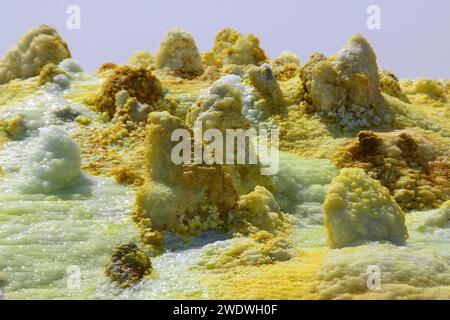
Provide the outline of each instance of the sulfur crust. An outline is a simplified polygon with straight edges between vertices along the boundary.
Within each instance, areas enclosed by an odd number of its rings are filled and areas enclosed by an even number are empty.
[[[419,105],[429,105],[433,107],[443,107],[447,103],[449,98],[448,87],[449,87],[448,82],[437,80],[420,78],[413,80],[406,79],[399,82],[403,90],[408,97],[414,104]]]
[[[275,236],[266,231],[260,231],[248,237],[237,237],[232,239],[230,243],[223,245],[220,243],[213,244],[206,246],[202,249],[202,256],[198,264],[199,268],[204,268],[208,270],[221,269],[229,269],[240,266],[258,266],[275,263],[278,261],[286,261],[296,256],[295,251],[291,244],[286,238],[285,234]]]
[[[136,201],[136,213],[139,218],[149,218],[151,228],[158,231],[168,230],[180,234],[192,235],[204,230],[221,228],[232,229],[248,233],[254,229],[259,230],[268,230],[275,232],[286,227],[286,223],[273,196],[267,189],[257,186],[254,192],[240,196],[239,189],[240,179],[233,181],[233,169],[218,165],[173,164],[170,159],[170,152],[177,142],[171,141],[171,133],[176,129],[182,129],[192,132],[190,128],[180,119],[165,112],[155,112],[150,114],[149,120],[150,124],[146,137],[147,181],[138,191]]]
[[[191,33],[183,29],[177,28],[170,29],[165,39],[163,40],[155,58],[155,67],[159,69],[166,69],[171,74],[183,78],[192,79],[202,74],[204,70],[199,52]]]
[[[428,287],[424,289],[413,284],[386,283],[386,290],[382,292],[356,292],[348,285],[350,295],[333,294],[333,284],[316,276],[327,250],[322,246],[313,249],[297,250],[297,255],[286,261],[274,261],[264,254],[264,245],[252,238],[261,231],[256,230],[243,237],[234,238],[235,243],[230,248],[213,250],[200,267],[207,272],[200,281],[208,286],[208,297],[213,298],[233,299],[246,298],[282,299],[355,298],[395,298],[395,294],[388,294],[389,289],[401,297],[439,297],[446,293],[446,287]],[[159,161],[147,161],[143,156],[148,145],[143,142],[149,128],[143,126],[134,129],[127,134],[118,138],[121,146],[108,145],[109,135],[99,136],[100,132],[92,128],[96,143],[88,148],[91,155],[106,154],[98,162],[91,161],[91,173],[110,175],[112,171],[122,181],[129,183],[134,180],[133,175],[138,173],[138,185],[147,184],[138,191],[137,206],[152,207],[144,203],[145,194],[153,190],[155,198],[173,199],[170,207],[164,201],[152,203],[158,211],[166,210],[170,213],[174,206],[185,208],[192,207],[198,194],[189,194],[186,190],[198,190],[199,185],[208,186],[208,182],[194,183],[193,179],[182,183],[170,183],[150,180],[144,165],[154,163],[157,168]],[[302,105],[308,93],[301,76],[279,79],[279,85],[288,102],[286,113],[275,114],[270,117],[281,129],[281,150],[310,159],[322,158],[335,160],[335,153],[345,147],[346,143],[352,140],[360,130],[351,131],[326,121],[317,114],[304,114]],[[202,118],[223,129],[241,122],[242,127],[246,122],[239,115],[239,102],[229,105],[230,116],[224,117],[219,111],[225,106],[224,98],[234,101],[239,101],[239,92],[227,87],[223,94],[200,97],[203,91],[211,86],[210,80],[176,80],[164,74],[156,73],[168,92],[166,98],[176,101],[175,115],[182,118],[189,113],[187,124],[192,124],[194,119]],[[445,145],[449,136],[448,114],[449,106],[445,102],[440,109],[430,104],[415,105],[411,94],[407,94],[410,104],[387,93],[380,94],[394,111],[392,122],[383,126],[384,130],[393,130],[407,126]],[[215,206],[201,206],[204,214],[209,215],[211,219],[195,218],[189,223],[181,224],[175,219],[168,219],[167,223],[180,234],[195,234],[200,230],[207,230],[224,224]],[[234,198],[235,204],[249,202],[255,185],[239,190]],[[161,239],[152,222],[148,223],[144,218],[142,224],[151,226],[145,232],[149,243],[160,243]],[[284,225],[282,231],[274,238],[289,239]],[[200,298],[195,291],[189,294],[180,293],[180,297]],[[108,132],[120,132],[125,126],[121,124],[112,128]],[[375,199],[385,193],[376,187],[373,195]],[[248,226],[256,224],[239,220],[238,226]],[[251,69],[234,67],[225,72]],[[278,246],[272,246],[268,252],[276,251]],[[225,71],[218,69],[218,78]],[[191,169],[187,171],[196,174],[197,169]],[[325,59],[333,65],[333,59]],[[209,60],[212,65],[218,60]],[[354,250],[365,250],[355,246]],[[180,181],[176,176],[172,181]],[[385,250],[376,248],[374,252]],[[82,99],[81,93],[76,99]],[[127,153],[134,155],[128,158]],[[165,150],[171,149],[166,145]]]
[[[17,80],[12,80],[7,84],[0,86],[0,109],[2,105],[14,104],[37,95],[40,91],[39,81],[35,77],[30,79],[24,80],[15,79]]]
[[[155,68],[155,59],[154,55],[150,52],[146,51],[134,51],[129,59],[127,64],[132,67],[137,68],[151,69]]]
[[[103,112],[112,118],[116,111],[116,94],[122,90],[126,90],[130,96],[136,98],[138,102],[154,105],[162,99],[165,94],[165,92],[159,80],[153,75],[151,71],[143,68],[132,68],[127,66],[114,68],[104,83],[99,96],[94,103],[99,112]]]
[[[225,28],[217,33],[216,35],[214,47],[212,51],[219,61],[221,65],[227,65],[231,64],[242,65],[253,64],[257,65],[266,60],[267,60],[267,57],[259,45],[259,39],[252,34],[242,35],[237,31],[230,28]]]
[[[9,49],[4,59],[0,61],[0,84],[8,83],[11,80],[18,78],[25,79],[38,75],[41,70],[46,64],[51,63],[57,64],[64,59],[72,57],[66,43],[60,36],[56,30],[46,25],[42,25],[33,29],[28,33],[22,36],[17,44]]]
[[[427,228],[445,228],[449,226],[450,222],[450,200],[445,202],[444,202],[439,209],[433,212],[429,215],[428,216],[418,228],[418,229],[423,231]]]
[[[434,135],[416,130],[397,130],[399,131],[374,133],[369,131],[361,131],[358,136],[347,144],[344,149],[337,152],[336,160],[340,167],[361,167],[372,177],[380,181],[389,191],[399,205],[406,210],[418,209],[422,210],[436,208],[450,197],[450,187],[448,179],[448,161],[450,153],[447,143]]]
[[[208,78],[180,79],[161,69],[153,72],[168,92],[161,100],[160,109],[168,113],[152,115],[148,123],[130,121],[131,100],[127,102],[115,124],[100,114],[89,120],[81,118],[77,120],[80,130],[75,138],[81,149],[82,160],[81,169],[91,174],[115,177],[117,181],[137,190],[136,205],[138,224],[143,230],[143,242],[158,245],[163,241],[162,232],[173,231],[181,236],[195,235],[204,230],[217,229],[241,233],[231,239],[231,245],[208,248],[198,267],[205,273],[200,281],[207,285],[209,298],[228,299],[299,299],[446,298],[450,296],[447,265],[436,254],[415,249],[384,244],[370,244],[329,251],[322,243],[303,248],[291,243],[292,227],[290,217],[280,209],[281,202],[272,181],[264,179],[247,168],[228,166],[188,166],[181,168],[172,167],[167,155],[173,145],[164,137],[175,128],[189,128],[197,119],[211,127],[228,128],[245,128],[252,124],[242,114],[243,107],[242,94],[234,85],[223,84],[203,95],[216,80],[227,74],[238,74],[244,84],[255,89],[260,85],[260,98],[264,100],[264,91],[283,97],[286,108],[275,108],[268,113],[268,121],[280,127],[281,150],[308,159],[330,159],[337,163],[336,153],[345,152],[362,128],[350,122],[331,121],[318,111],[332,110],[340,91],[344,91],[352,98],[342,100],[347,108],[362,101],[373,109],[386,107],[392,116],[390,120],[370,123],[367,127],[385,140],[388,149],[395,153],[394,143],[402,133],[410,134],[424,151],[420,155],[445,155],[445,148],[450,142],[449,82],[433,80],[395,81],[393,74],[378,72],[373,55],[362,38],[353,37],[342,51],[332,58],[318,55],[301,67],[295,55],[285,53],[273,60],[268,59],[255,39],[228,30],[218,41],[214,50],[200,55],[202,64],[212,68]],[[346,210],[357,211],[354,225],[340,222],[339,229],[327,218],[325,225],[333,236],[332,246],[354,245],[369,240],[386,240],[401,243],[406,236],[404,216],[391,197],[400,203],[404,210],[427,208],[428,202],[418,201],[418,207],[403,207],[402,201],[379,184],[365,176],[361,169],[344,169],[329,188],[325,206],[326,215],[335,215],[342,198]],[[94,100],[100,94],[102,83],[121,66],[106,64],[92,82],[76,81],[64,95],[69,100],[85,104],[95,111]],[[14,104],[44,91],[36,77],[24,80],[16,79],[0,87],[0,105]],[[448,216],[448,204],[443,197],[430,206],[437,209],[424,223],[419,232],[446,231]],[[369,291],[365,286],[365,266],[387,260],[382,265],[388,272],[382,280],[382,291]],[[254,71],[264,74],[263,62],[269,63],[277,82],[267,84],[245,78]],[[376,211],[386,218],[380,225],[390,230],[386,236],[378,233],[373,238],[364,227],[373,223]],[[128,65],[153,70],[152,55],[142,52],[133,55]],[[20,117],[1,122],[1,131],[13,133],[21,130]],[[322,202],[327,185],[313,190],[318,203]],[[422,195],[438,192],[436,185],[422,190]],[[197,292],[180,293],[180,297],[198,298]],[[414,271],[411,265],[427,261],[425,266]],[[357,242],[339,239],[341,232]],[[238,173],[248,169],[245,179]],[[360,163],[352,162],[349,166],[361,167]],[[360,49],[365,53],[362,57],[356,52]],[[367,223],[360,221],[360,217],[366,217]],[[444,166],[441,178],[447,174]]]
[[[293,78],[299,74],[300,70],[300,59],[295,53],[288,51],[282,51],[279,56],[269,62],[273,68],[275,76],[278,80],[283,80],[285,81]]]
[[[319,299],[428,299],[448,299],[450,292],[450,269],[446,260],[430,250],[419,250],[406,247],[399,247],[389,244],[381,244],[374,243],[362,246],[351,247],[330,251],[324,258],[317,274],[317,290]],[[367,283],[368,275],[367,270],[369,266],[377,266],[381,273],[381,288],[376,290],[369,290]]]
[[[390,195],[388,190],[382,186],[379,181],[374,180],[368,177],[362,169],[354,168],[346,168],[341,170],[338,176],[333,179],[327,193],[323,206],[325,214],[324,223],[328,233],[327,244],[333,248],[340,248],[370,241],[390,241],[396,244],[403,244],[408,237],[408,233],[405,224],[405,216],[403,212]]]
[[[221,273],[211,271],[202,276],[200,280],[208,286],[208,297],[212,299],[274,299],[303,300],[318,299],[316,288],[317,281],[315,276],[321,264],[324,254],[323,250],[318,249],[299,252],[297,256],[288,261],[271,264],[262,265],[257,267],[247,266],[240,266],[225,270]]]
[[[249,71],[249,79],[251,84],[255,87],[257,91],[265,101],[265,104],[269,110],[273,113],[278,111],[285,106],[285,102],[284,97],[279,84],[275,76],[271,66],[267,64],[264,64],[260,67],[252,67]]]

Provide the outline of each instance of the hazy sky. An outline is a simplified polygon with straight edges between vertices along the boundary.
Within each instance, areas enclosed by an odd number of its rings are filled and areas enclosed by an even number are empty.
[[[233,27],[244,33],[252,32],[260,38],[262,47],[270,57],[276,57],[282,50],[291,50],[298,54],[304,63],[314,50],[329,55],[339,50],[351,34],[364,33],[376,51],[380,67],[389,69],[401,77],[423,77],[450,78],[450,0],[413,1],[409,0],[304,0],[228,0],[224,1],[190,0],[130,0],[124,1],[102,0],[7,0],[2,2],[0,25],[0,55],[4,55],[8,47],[15,43],[20,35],[37,25],[45,23],[57,28],[70,47],[73,57],[81,63],[85,70],[92,71],[105,61],[124,63],[134,50],[156,51],[167,30],[173,27],[182,27],[192,32],[201,51],[209,50],[213,45],[215,33],[223,27]],[[65,11],[69,5],[78,5],[81,10],[81,30],[69,30],[66,26],[68,15]],[[366,12],[368,5],[378,5],[381,10],[381,30],[369,30],[365,24],[369,16]]]

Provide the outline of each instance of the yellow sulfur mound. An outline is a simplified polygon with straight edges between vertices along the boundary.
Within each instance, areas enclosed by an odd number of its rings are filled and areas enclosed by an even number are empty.
[[[270,64],[273,68],[274,73],[277,80],[281,81],[285,81],[289,79],[293,78],[299,74],[300,68],[300,60],[298,56],[294,53],[289,51],[283,51],[279,56],[274,59],[270,61]]]
[[[252,34],[243,35],[237,31],[230,28],[225,28],[216,34],[215,42],[213,52],[222,65],[236,64],[237,65],[244,65],[253,64],[258,65],[267,60],[267,57],[262,49],[260,48],[259,39]]]
[[[248,73],[249,79],[251,83],[262,97],[265,101],[265,104],[272,112],[280,110],[285,104],[283,93],[275,77],[272,67],[268,64],[264,64],[260,67],[255,66],[251,68]]]
[[[112,118],[116,110],[116,94],[122,90],[126,90],[130,96],[135,98],[140,102],[152,105],[161,100],[165,93],[165,92],[159,80],[148,70],[141,68],[138,69],[125,66],[123,67],[117,67],[112,69],[111,73],[104,83],[102,87],[100,95],[95,102],[97,109],[101,112],[105,112]]]
[[[197,265],[206,269],[228,269],[239,266],[258,266],[267,264],[271,264],[277,261],[285,261],[290,259],[296,255],[291,243],[282,236],[273,236],[271,233],[264,231],[259,232],[248,237],[237,237],[230,240],[215,243],[205,246],[202,251],[201,258]]]
[[[324,222],[328,233],[327,244],[333,248],[340,248],[360,244],[369,241],[389,241],[395,244],[403,244],[408,237],[408,233],[405,224],[405,216],[403,212],[389,193],[388,189],[384,188],[379,181],[371,179],[367,175],[362,169],[354,168],[346,168],[341,170],[339,175],[333,179],[327,193],[323,206],[325,214]]]
[[[350,37],[342,49],[336,54],[336,58],[333,62],[333,64],[343,81],[351,81],[356,77],[360,77],[364,79],[365,83],[365,87],[353,87],[351,82],[350,84],[350,100],[358,104],[367,104],[369,105],[375,102],[380,95],[380,87],[378,69],[376,60],[376,56],[371,46],[365,38],[361,34],[357,34]]]
[[[191,79],[196,77],[202,74],[204,70],[199,52],[191,33],[185,30],[177,28],[170,29],[166,37],[162,42],[155,59],[156,68],[166,70],[171,74],[184,78]]]
[[[135,51],[133,53],[129,59],[127,64],[132,67],[135,68],[153,69],[154,67],[155,62],[155,58],[152,53],[151,53],[147,51]]]
[[[167,230],[182,234],[195,234],[202,230],[212,229],[220,227],[228,214],[236,205],[238,196],[231,183],[229,175],[219,166],[206,166],[191,164],[175,164],[171,159],[171,152],[177,142],[171,140],[172,132],[176,129],[190,130],[182,120],[165,112],[155,112],[150,114],[148,130],[146,136],[146,156],[148,171],[148,179],[144,186],[139,189],[136,200],[136,211],[138,216],[150,218],[152,227],[157,230]]]
[[[430,105],[434,107],[443,107],[445,103],[449,102],[449,85],[443,81],[431,79],[427,79],[419,78],[420,79],[412,80],[406,79],[401,81],[400,83],[403,90],[408,97],[410,101],[415,104],[420,105]]]
[[[380,79],[380,90],[385,93],[397,98],[405,102],[409,103],[409,99],[408,98],[404,92],[397,77],[391,72],[388,70],[384,69],[379,71]]]
[[[203,132],[209,129],[217,129],[225,136],[224,141],[224,146],[226,143],[226,133],[228,129],[243,130],[251,129],[250,123],[244,116],[242,112],[243,106],[243,97],[241,89],[236,84],[230,84],[218,81],[198,98],[196,102],[189,108],[186,118],[189,125],[193,126],[197,123],[201,123]],[[237,153],[239,148],[235,148],[234,163],[232,164],[227,163],[227,170],[232,177],[233,183],[240,194],[245,194],[252,191],[258,185],[264,186],[272,190],[270,177],[261,175],[261,167],[258,158],[254,164],[237,164]],[[249,154],[250,147],[247,143],[245,146],[246,154]],[[226,153],[224,151],[222,163],[226,163]]]
[[[239,89],[228,84],[216,83],[189,108],[186,118],[188,124],[192,126],[197,121],[201,121],[204,130],[211,129],[219,129],[220,131],[225,133],[225,129],[244,128],[249,128],[249,123],[242,114],[242,94]]]
[[[450,152],[444,143],[430,135],[423,134],[410,130],[404,130],[386,133],[376,133],[368,131],[361,131],[356,138],[347,143],[342,150],[337,153],[337,162],[342,167],[357,167],[362,168],[373,178],[379,180],[384,187],[388,188],[395,200],[404,210],[419,209],[430,209],[439,207],[442,203],[450,198],[450,184],[449,180],[450,168],[448,161]]]
[[[315,52],[311,54],[311,55],[304,65],[301,66],[299,73],[299,77],[301,80],[301,84],[303,88],[304,94],[304,99],[308,104],[312,105],[311,89],[312,83],[312,77],[313,69],[317,63],[327,60],[325,56],[319,52]]]
[[[62,71],[59,67],[52,63],[48,63],[50,64],[45,65],[40,72],[39,77],[39,84],[42,85],[46,83],[51,82],[53,81],[55,76],[59,75],[63,75],[67,76],[67,74],[63,69]]]
[[[25,79],[38,75],[43,67],[49,63],[57,64],[63,60],[72,57],[66,43],[60,36],[56,30],[46,25],[41,25],[22,36],[17,44],[9,49],[4,59],[0,61],[0,84],[8,83],[11,80],[18,78]]]
[[[369,127],[389,123],[392,117],[380,93],[380,81],[375,53],[370,45],[362,35],[355,35],[350,37],[342,49],[331,59],[326,60],[321,54],[313,55],[302,71],[302,76],[316,111],[333,121],[344,127],[352,128],[359,127]]]
[[[149,257],[141,250],[138,247],[134,242],[129,241],[127,242],[122,242],[118,244],[113,248],[110,259],[105,268],[105,275],[113,282],[123,288],[135,285],[145,277],[150,275],[152,272],[152,266]]]
[[[339,76],[337,72],[329,61],[325,60],[323,61],[319,61],[312,70],[311,93],[312,100],[315,106],[317,106],[319,111],[326,115],[330,116],[332,118],[336,116],[336,111],[340,102],[343,98],[343,92],[339,89],[340,81]]]
[[[271,192],[261,186],[256,186],[254,191],[244,195],[241,195],[238,202],[238,213],[233,216],[233,223],[235,224],[238,231],[244,232],[248,230],[263,230],[268,231],[274,234],[281,230],[285,230],[289,226],[285,223],[288,219],[281,211],[279,206]]]
[[[320,299],[447,299],[450,295],[450,268],[446,260],[430,250],[417,250],[405,247],[399,247],[388,244],[380,244],[374,243],[362,246],[333,250],[326,255],[317,274],[318,283],[317,288]],[[380,282],[377,290],[376,283],[370,278],[372,270],[380,272]]]
[[[174,130],[182,129],[191,134],[193,132],[181,119],[164,112],[152,112],[149,117],[149,126],[147,131],[145,143],[146,149],[147,178],[146,182],[138,191],[136,199],[136,214],[139,220],[143,218],[149,218],[151,228],[158,231],[168,230],[181,235],[193,235],[204,230],[222,228],[236,230],[245,233],[261,230],[267,230],[274,233],[287,229],[287,218],[281,213],[278,205],[270,192],[263,187],[256,186],[254,193],[239,197],[243,184],[246,188],[259,182],[250,174],[245,172],[245,164],[238,170],[231,166],[188,163],[176,164],[172,161],[171,154],[178,142],[171,139]]]

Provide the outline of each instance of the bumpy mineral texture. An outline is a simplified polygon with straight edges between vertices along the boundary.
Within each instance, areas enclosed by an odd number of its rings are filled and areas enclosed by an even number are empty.
[[[234,64],[239,65],[255,64],[258,65],[267,60],[267,57],[260,46],[259,39],[252,34],[248,34],[244,35],[235,30],[229,28],[225,28],[217,33],[213,50],[213,52],[222,65]]]
[[[95,102],[97,109],[101,112],[105,112],[112,118],[116,111],[116,94],[122,90],[126,90],[130,96],[136,98],[139,102],[153,105],[164,97],[165,92],[159,80],[153,75],[151,71],[143,68],[132,68],[127,66],[121,67],[113,68],[111,73],[104,83],[102,87],[100,95]]]
[[[199,52],[192,35],[186,30],[176,28],[169,31],[166,38],[164,39],[156,56],[155,61],[156,68],[161,69],[165,69],[171,74],[185,78],[191,79],[202,74],[204,70]]]
[[[302,68],[300,73],[306,93],[305,98],[307,103],[312,104],[315,111],[332,121],[336,122],[343,127],[352,128],[377,126],[391,122],[391,115],[381,95],[380,88],[380,78],[375,54],[371,46],[363,36],[358,34],[350,37],[345,45],[335,56],[327,58],[318,53],[313,54]]]
[[[448,147],[439,142],[424,135],[408,130],[389,133],[378,133],[367,131],[361,131],[356,138],[349,142],[342,151],[338,153],[337,160],[339,165],[345,167],[359,167],[364,169],[371,177],[380,181],[382,185],[389,189],[392,195],[402,208],[406,210],[417,209],[429,209],[439,207],[442,203],[450,198],[450,179],[449,152]]]
[[[370,241],[389,241],[395,244],[403,244],[408,236],[408,234],[405,224],[405,215],[401,209],[390,195],[388,190],[382,186],[379,181],[370,178],[362,169],[354,168],[347,168],[341,170],[338,176],[334,178],[327,192],[326,198],[323,206],[325,213],[325,224],[328,234],[328,244],[333,248],[340,248],[348,246],[357,245]]]
[[[46,25],[41,25],[22,36],[17,44],[9,49],[4,59],[0,61],[0,84],[8,83],[11,80],[18,78],[25,79],[38,75],[43,67],[49,63],[57,64],[63,60],[72,57],[66,43],[55,29]]]
[[[152,266],[149,258],[146,253],[139,249],[135,243],[131,242],[122,242],[115,246],[113,250],[109,261],[106,267],[105,272],[106,276],[112,281],[116,283],[121,287],[129,287],[139,282],[146,276],[150,275],[152,271]]]

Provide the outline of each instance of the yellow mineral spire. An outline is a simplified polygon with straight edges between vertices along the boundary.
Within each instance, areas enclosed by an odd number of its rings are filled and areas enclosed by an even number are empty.
[[[192,34],[186,30],[178,28],[175,28],[168,31],[166,38],[162,42],[156,56],[155,63],[157,69],[164,69],[170,74],[184,78],[191,79],[202,74],[204,70],[199,52]]]

